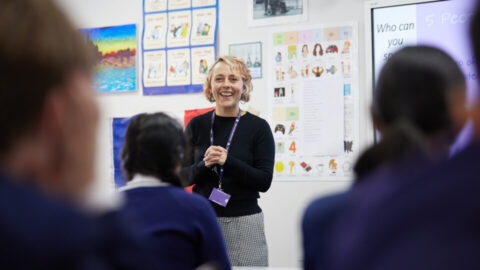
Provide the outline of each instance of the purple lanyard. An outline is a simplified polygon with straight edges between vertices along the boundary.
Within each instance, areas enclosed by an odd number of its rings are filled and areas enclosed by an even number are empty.
[[[227,152],[228,153],[232,140],[234,134],[239,122],[241,115],[241,111],[239,108],[239,111],[231,131],[225,148]],[[214,144],[214,137],[213,130],[215,115],[215,109],[212,114],[211,122],[210,135],[210,145],[213,146]],[[220,172],[218,173],[219,179],[219,188],[221,189],[223,178],[224,167],[220,165]],[[216,172],[215,168],[214,171]]]

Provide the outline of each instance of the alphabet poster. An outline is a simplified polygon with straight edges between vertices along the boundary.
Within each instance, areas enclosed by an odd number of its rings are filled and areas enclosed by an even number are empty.
[[[359,133],[358,54],[357,27],[354,23],[330,27],[321,26],[287,31],[280,29],[271,33],[268,54],[270,67],[266,73],[269,80],[269,119],[276,145],[276,153],[274,171],[274,179],[291,181],[306,180],[347,180],[353,176],[352,167],[358,152]]]
[[[195,93],[202,91],[205,78],[209,68],[216,58],[217,43],[216,39],[218,22],[218,0],[144,0],[143,13],[144,26],[142,39],[143,83],[144,95],[153,95]]]

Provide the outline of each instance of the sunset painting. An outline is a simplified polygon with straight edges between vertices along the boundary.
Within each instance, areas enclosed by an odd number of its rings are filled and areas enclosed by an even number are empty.
[[[104,93],[128,91],[136,91],[136,43],[136,24],[126,25],[98,28],[82,29],[81,31],[93,45],[97,52],[100,60],[96,67],[95,73],[96,75],[96,88],[97,92]]]

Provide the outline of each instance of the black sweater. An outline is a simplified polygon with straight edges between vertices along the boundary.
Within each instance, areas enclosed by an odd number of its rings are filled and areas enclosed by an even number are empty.
[[[260,192],[265,192],[269,189],[272,180],[275,149],[273,136],[268,123],[264,120],[247,112],[240,120],[234,135],[224,167],[224,172],[222,188],[226,193],[230,194],[231,198],[227,206],[223,207],[211,202],[218,216],[231,217],[249,215],[261,212],[257,202]],[[208,112],[192,119],[186,129],[186,135],[192,147],[191,160],[187,162],[190,167],[190,182],[195,185],[193,191],[208,199],[214,187],[218,187],[219,177],[211,168],[207,168],[203,162],[204,154],[210,145],[210,129],[212,112]],[[236,117],[226,117],[216,116],[214,124],[214,145],[225,147]]]

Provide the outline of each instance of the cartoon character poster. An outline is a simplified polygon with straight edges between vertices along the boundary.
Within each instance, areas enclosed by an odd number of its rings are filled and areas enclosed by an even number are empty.
[[[127,91],[136,91],[136,53],[137,49],[136,28],[135,24],[87,29],[81,29],[82,32],[95,49],[101,61],[97,65],[95,71],[97,87],[96,91],[102,93],[107,93]]]
[[[269,81],[268,95],[270,107],[269,120],[274,136],[276,148],[274,179],[282,181],[311,180],[347,180],[352,178],[352,166],[359,152],[359,117],[358,74],[358,51],[357,28],[355,24],[348,23],[340,26],[291,28],[283,28],[272,32],[268,50],[269,66],[267,74]]]
[[[216,5],[216,0],[192,0],[192,6],[195,7],[199,7],[212,6]]]
[[[190,8],[191,3],[190,0],[168,0],[168,8],[169,10],[182,9]]]
[[[143,80],[145,87],[158,87],[165,86],[166,83],[165,78],[166,54],[164,50],[160,50],[158,51],[150,51],[144,53],[144,58],[143,69],[145,70]]]
[[[215,54],[214,47],[206,47],[192,48],[191,52],[192,54],[192,84],[202,84],[205,82],[209,69],[215,60]]]
[[[216,34],[218,22],[218,0],[171,0],[164,2],[153,0],[145,0],[143,13],[144,27],[142,39],[143,56],[143,95],[152,95],[194,93],[201,92],[208,68],[215,61],[217,46]],[[158,7],[162,3],[166,4],[166,9],[154,9],[153,6]]]
[[[207,8],[205,9],[201,9],[193,10],[193,27],[191,39],[191,44],[196,45],[213,44],[214,42],[216,31],[216,8]]]
[[[168,64],[167,77],[167,85],[172,86],[182,85],[186,85],[191,84],[190,77],[190,49],[179,49],[177,50],[169,50],[167,53]]]
[[[180,12],[174,12],[168,13],[169,27],[167,38],[167,47],[180,47],[189,46],[190,31],[192,22],[191,17],[191,11],[182,11]]]
[[[153,12],[165,11],[167,8],[167,0],[144,0],[145,2],[144,10],[146,13]]]
[[[145,31],[143,39],[143,44],[145,50],[165,48],[166,44],[166,38],[165,40],[167,28],[167,17],[166,13],[159,13],[157,14],[151,14],[145,16]]]

